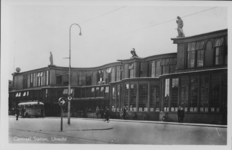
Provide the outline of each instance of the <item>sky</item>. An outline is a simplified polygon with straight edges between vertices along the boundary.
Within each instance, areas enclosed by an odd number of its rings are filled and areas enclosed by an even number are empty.
[[[71,54],[72,58],[71,67],[97,67],[123,59],[128,59],[131,57],[130,50],[135,47],[136,52],[139,57],[146,57],[159,54],[172,53],[177,51],[177,46],[171,39],[177,37],[176,22],[176,17],[180,16],[184,22],[183,29],[186,37],[228,28],[228,10],[227,5],[209,2],[199,3],[184,3],[179,4],[169,2],[163,3],[93,3],[76,3],[68,1],[58,1],[61,3],[56,3],[52,1],[46,2],[30,3],[28,0],[21,3],[15,1],[11,1],[4,6],[5,17],[4,24],[6,36],[6,49],[8,53],[8,59],[6,63],[8,64],[8,79],[12,80],[12,75],[16,67],[20,67],[21,72],[46,67],[50,64],[49,57],[51,51],[53,55],[53,63],[58,66],[68,67],[69,63],[68,59],[63,58],[69,56],[69,28],[71,24],[76,23],[81,27],[82,36],[79,36],[80,28],[74,24],[71,29]]]

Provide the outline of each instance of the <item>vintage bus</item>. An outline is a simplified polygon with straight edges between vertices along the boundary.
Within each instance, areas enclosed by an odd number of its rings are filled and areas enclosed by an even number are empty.
[[[44,117],[45,115],[44,103],[40,102],[35,102],[35,101],[33,102],[23,102],[18,104],[20,112],[20,115],[23,117]],[[22,111],[23,110],[25,111]]]

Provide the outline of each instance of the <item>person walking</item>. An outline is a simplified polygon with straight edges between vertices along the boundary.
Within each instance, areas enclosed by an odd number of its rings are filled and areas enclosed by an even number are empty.
[[[107,108],[109,107],[106,107],[105,116],[105,122],[106,120],[109,124],[110,113],[109,109]]]
[[[178,117],[178,121],[179,123],[183,123],[183,122],[185,115],[183,107],[179,106],[177,113]]]
[[[15,113],[16,117],[17,122],[18,121],[19,115],[19,108],[17,106],[16,111],[16,115]]]

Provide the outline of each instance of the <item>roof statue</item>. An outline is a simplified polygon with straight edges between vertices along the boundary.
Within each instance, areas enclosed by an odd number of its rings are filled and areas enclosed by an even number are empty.
[[[51,52],[50,53],[50,59],[49,57],[50,61],[50,65],[53,65],[53,56]]]
[[[177,20],[176,21],[177,25],[177,29],[178,35],[177,37],[185,37],[184,33],[182,27],[183,29],[183,20],[178,16],[177,15]]]
[[[135,49],[134,47],[131,51],[132,56],[131,59],[135,58],[139,58],[138,57],[135,51]]]

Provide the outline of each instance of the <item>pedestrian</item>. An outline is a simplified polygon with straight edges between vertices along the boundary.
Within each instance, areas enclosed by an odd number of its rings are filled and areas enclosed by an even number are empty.
[[[15,113],[16,116],[16,120],[18,120],[19,116],[19,108],[16,108],[16,112],[15,110],[16,114]]]
[[[179,106],[177,113],[178,118],[178,122],[181,123],[183,123],[183,118],[184,120],[185,115],[183,107]]]
[[[97,119],[100,111],[98,105],[96,108],[96,113]]]
[[[123,118],[125,121],[127,111],[126,106],[124,106],[123,111]]]
[[[110,113],[108,107],[106,107],[105,116],[105,122],[106,120],[109,124]]]

